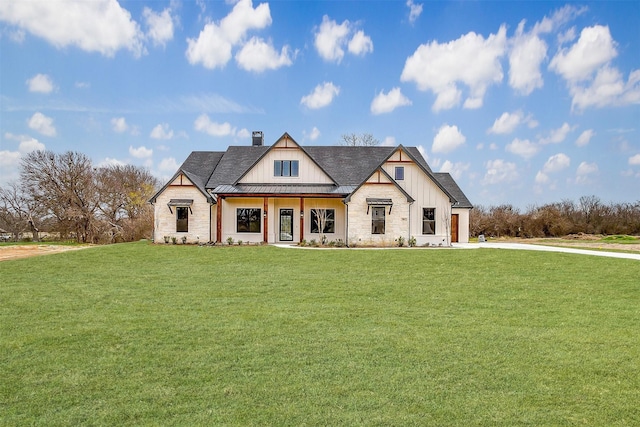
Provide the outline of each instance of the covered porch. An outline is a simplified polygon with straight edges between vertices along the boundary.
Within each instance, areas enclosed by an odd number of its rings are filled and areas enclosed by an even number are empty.
[[[346,241],[347,232],[346,213],[347,208],[343,201],[346,194],[336,191],[339,187],[332,185],[304,186],[286,185],[239,185],[216,189],[217,200],[215,207],[215,234],[217,243],[223,243],[229,240],[257,243],[286,243],[295,244],[305,241],[328,242],[341,240]]]

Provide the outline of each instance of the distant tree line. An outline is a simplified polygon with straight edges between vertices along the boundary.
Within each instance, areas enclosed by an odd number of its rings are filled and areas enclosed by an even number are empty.
[[[130,165],[110,165],[96,168],[86,155],[71,151],[59,154],[48,151],[36,151],[28,154],[21,160],[19,180],[0,188],[0,228],[12,234],[14,240],[19,240],[26,231],[37,242],[43,232],[53,233],[63,239],[72,239],[85,243],[106,243],[137,240],[151,237],[153,225],[153,207],[147,202],[158,187],[158,181],[147,169]]]
[[[482,235],[496,237],[559,237],[577,233],[612,235],[617,234],[640,235],[640,201],[633,203],[603,203],[597,196],[582,196],[577,203],[567,200],[561,202],[529,207],[523,211],[511,205],[503,205],[487,207],[481,206],[475,206],[470,212],[470,232],[472,236]]]

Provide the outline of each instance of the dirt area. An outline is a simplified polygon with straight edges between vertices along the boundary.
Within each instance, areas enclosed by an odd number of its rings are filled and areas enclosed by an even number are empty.
[[[637,240],[637,243],[621,243],[602,241],[603,236],[598,235],[578,234],[576,235],[571,235],[560,238],[542,238],[520,239],[516,238],[500,239],[494,239],[498,241],[518,243],[537,244],[551,246],[557,246],[573,248],[608,250],[617,250],[633,252],[640,252],[640,239]],[[495,240],[491,238],[489,241]]]
[[[0,246],[0,261],[30,257],[34,256],[50,254],[83,249],[90,247],[91,246],[76,246],[54,245],[48,245],[44,244],[42,245],[18,245]]]

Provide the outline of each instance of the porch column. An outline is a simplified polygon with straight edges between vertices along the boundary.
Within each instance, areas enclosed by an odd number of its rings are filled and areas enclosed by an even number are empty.
[[[216,216],[216,243],[221,243],[222,233],[222,207],[223,199],[222,197],[218,197],[217,203]]]
[[[263,228],[263,241],[264,243],[268,243],[268,197],[264,197],[264,201]]]
[[[299,241],[302,242],[304,239],[304,198],[301,197],[300,200],[300,237]]]

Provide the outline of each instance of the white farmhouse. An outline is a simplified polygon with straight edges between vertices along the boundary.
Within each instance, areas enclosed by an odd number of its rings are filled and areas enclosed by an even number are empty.
[[[286,132],[271,146],[264,146],[262,132],[253,132],[252,146],[232,146],[223,152],[192,152],[172,178],[150,201],[155,206],[154,241],[159,243],[174,237],[189,242],[224,242],[229,238],[246,242],[287,243],[316,240],[341,241],[348,246],[396,246],[400,237],[405,242],[414,241],[416,245],[448,246],[451,242],[468,242],[470,202],[448,173],[434,173],[415,147],[301,146]]]

